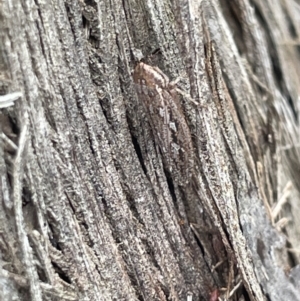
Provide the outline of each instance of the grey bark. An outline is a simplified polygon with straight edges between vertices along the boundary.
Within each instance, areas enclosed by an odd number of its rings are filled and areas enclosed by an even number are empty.
[[[264,300],[300,300],[299,237],[300,233],[299,204],[299,109],[300,65],[299,61],[300,5],[296,0],[278,0],[146,1],[95,1],[91,0],[13,1],[1,2],[0,37],[1,89],[0,104],[1,150],[0,163],[1,186],[0,231],[0,280],[1,300],[218,300]],[[193,176],[187,185],[177,185],[171,172],[166,169],[148,116],[137,96],[131,73],[140,59],[153,66],[157,66],[172,80],[180,79],[177,85],[183,92],[179,99],[192,136],[195,158]]]

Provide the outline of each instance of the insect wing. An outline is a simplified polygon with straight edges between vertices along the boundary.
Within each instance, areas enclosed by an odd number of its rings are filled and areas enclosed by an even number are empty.
[[[175,181],[179,184],[183,185],[189,180],[193,164],[193,149],[191,135],[179,102],[177,93],[175,87],[169,83],[169,79],[159,68],[149,66],[143,63],[139,63],[135,69],[133,77],[136,84],[136,89],[140,99],[144,104],[148,113],[155,140],[160,149],[165,167],[170,173]]]

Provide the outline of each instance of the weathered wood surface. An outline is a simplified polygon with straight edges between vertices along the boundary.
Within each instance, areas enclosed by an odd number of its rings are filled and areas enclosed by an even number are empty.
[[[1,152],[0,160],[1,188],[0,228],[1,240],[0,300],[216,300],[219,294],[219,300],[300,300],[299,241],[300,230],[299,207],[300,174],[299,129],[300,62],[299,58],[300,8],[298,1],[274,0],[146,1],[51,1],[9,1],[1,2],[0,34],[1,92],[0,100]],[[158,141],[158,132],[136,91],[132,73],[137,63],[141,59],[150,66],[158,66],[169,79],[179,81],[175,86],[191,139],[193,162],[188,183],[178,180],[178,173],[168,165]]]

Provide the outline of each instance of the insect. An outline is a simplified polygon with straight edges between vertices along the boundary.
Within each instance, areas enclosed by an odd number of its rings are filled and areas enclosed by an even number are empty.
[[[192,140],[190,131],[181,107],[175,85],[170,82],[168,77],[157,67],[153,67],[141,62],[135,68],[133,76],[139,98],[142,102],[147,111],[156,144],[158,144],[163,160],[164,165],[166,169],[170,174],[173,180],[180,185],[185,185],[189,180],[191,176],[194,163],[194,154]]]

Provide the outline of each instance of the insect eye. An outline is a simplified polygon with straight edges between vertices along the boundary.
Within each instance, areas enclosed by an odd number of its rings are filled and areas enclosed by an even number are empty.
[[[153,91],[149,89],[148,91],[148,95],[151,97],[154,97],[154,92]]]

